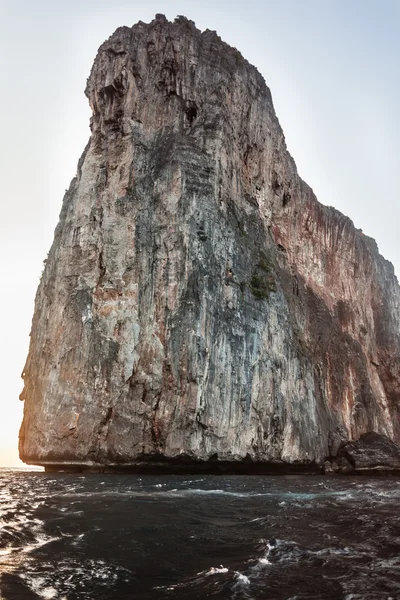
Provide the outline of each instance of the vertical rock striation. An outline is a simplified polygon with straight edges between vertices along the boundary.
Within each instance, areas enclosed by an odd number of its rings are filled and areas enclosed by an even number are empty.
[[[212,31],[199,32],[193,22],[179,16],[173,24],[158,14],[152,23],[119,28],[100,48],[85,90],[92,109],[91,136],[63,202],[60,219],[36,297],[29,354],[23,375],[25,410],[20,435],[20,456],[26,463],[46,465],[132,465],[141,460],[169,459],[239,461],[245,458],[271,464],[322,464],[325,457],[336,453],[341,440],[353,439],[370,430],[400,441],[400,290],[392,265],[379,255],[376,244],[335,209],[319,204],[310,188],[299,178],[273,107],[270,92],[259,72]]]

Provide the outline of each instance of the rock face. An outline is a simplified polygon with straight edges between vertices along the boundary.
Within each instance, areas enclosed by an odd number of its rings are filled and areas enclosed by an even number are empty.
[[[91,136],[63,202],[60,219],[36,297],[29,354],[23,374],[25,409],[20,435],[20,456],[27,463],[45,465],[133,465],[144,460],[254,461],[271,464],[318,465],[336,454],[341,442],[373,430],[400,441],[400,290],[392,265],[379,255],[375,242],[354,227],[352,222],[333,208],[319,204],[312,191],[298,176],[262,76],[234,49],[223,43],[215,32],[196,30],[194,23],[180,16],[172,24],[159,14],[152,23],[119,28],[100,48],[85,90],[93,111]]]
[[[374,432],[369,432],[362,435],[359,440],[342,443],[336,458],[337,469],[342,472],[349,473],[364,473],[392,471],[396,471],[400,473],[400,446],[387,438]]]

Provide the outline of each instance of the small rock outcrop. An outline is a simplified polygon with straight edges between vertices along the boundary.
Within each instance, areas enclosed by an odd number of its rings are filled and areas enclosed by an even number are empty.
[[[361,473],[368,473],[394,471],[400,472],[400,445],[396,444],[385,436],[372,432],[368,432],[360,436],[360,440],[354,441],[349,441],[342,444],[336,457],[334,463],[336,463],[338,472],[363,474]]]
[[[392,265],[381,256],[374,241],[355,228],[352,221],[333,208],[321,205],[298,175],[275,113],[269,89],[256,69],[211,31],[200,32],[191,21],[179,16],[172,24],[159,14],[152,23],[119,28],[100,48],[85,90],[92,109],[91,136],[63,202],[60,219],[36,297],[29,354],[24,370],[24,417],[20,433],[20,456],[24,462],[56,468],[60,466],[101,467],[183,463],[257,464],[322,467],[325,457],[334,455],[341,444],[371,430],[400,441],[400,290]]]

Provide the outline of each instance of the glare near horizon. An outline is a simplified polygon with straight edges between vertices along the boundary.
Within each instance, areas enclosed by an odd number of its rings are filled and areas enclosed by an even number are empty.
[[[17,440],[23,405],[18,399],[22,386],[21,374],[27,354],[34,298],[45,258],[52,242],[64,192],[75,173],[78,160],[89,138],[90,109],[83,91],[98,47],[118,26],[151,21],[156,13],[164,13],[171,21],[179,14],[194,20],[199,29],[215,29],[224,41],[237,48],[247,60],[258,68],[271,90],[277,115],[283,128],[289,150],[296,162],[300,175],[314,190],[321,203],[333,206],[348,216],[368,235],[376,239],[381,252],[400,272],[397,233],[400,211],[397,183],[400,161],[397,145],[400,134],[400,84],[398,62],[400,51],[400,3],[395,0],[298,0],[198,1],[181,0],[136,2],[125,0],[71,0],[67,3],[44,0],[0,0],[0,112],[2,139],[0,150],[3,213],[0,225],[0,259],[2,263],[2,290],[0,297],[3,338],[0,359],[3,371],[2,416],[0,427],[0,465],[18,466]]]

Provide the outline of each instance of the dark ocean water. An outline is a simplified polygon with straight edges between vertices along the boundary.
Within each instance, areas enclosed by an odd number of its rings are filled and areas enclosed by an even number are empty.
[[[400,599],[400,480],[393,478],[333,478],[314,476],[198,476],[74,475],[34,473],[0,470],[0,503],[1,525],[0,542],[1,598],[8,600],[84,600],[241,599],[301,600],[306,599],[359,600]]]

